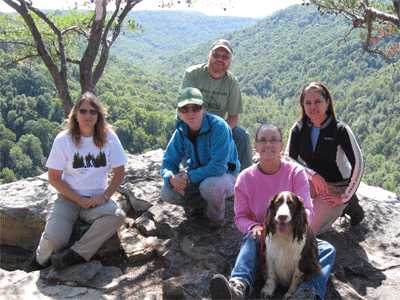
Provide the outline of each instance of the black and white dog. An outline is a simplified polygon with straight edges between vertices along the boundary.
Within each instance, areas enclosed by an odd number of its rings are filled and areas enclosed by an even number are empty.
[[[270,298],[273,294],[278,284],[289,288],[287,292],[284,296],[284,300],[290,298],[297,290],[299,283],[304,281],[309,282],[322,270],[318,262],[318,246],[316,238],[309,225],[305,207],[302,199],[293,193],[287,192],[281,192],[271,198],[268,207],[265,226],[266,262],[266,282],[261,292],[262,298]]]

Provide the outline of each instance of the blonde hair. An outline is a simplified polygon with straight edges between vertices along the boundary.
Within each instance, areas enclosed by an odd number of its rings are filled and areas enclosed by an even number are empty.
[[[97,112],[97,120],[95,126],[94,125],[93,141],[96,146],[101,149],[107,141],[107,136],[109,131],[112,130],[112,126],[106,121],[107,114],[107,110],[103,107],[101,103],[93,93],[89,92],[85,92],[76,102],[64,124],[63,128],[68,130],[68,134],[70,134],[73,142],[78,148],[81,144],[81,133],[78,121],[76,115],[83,102],[87,101]]]

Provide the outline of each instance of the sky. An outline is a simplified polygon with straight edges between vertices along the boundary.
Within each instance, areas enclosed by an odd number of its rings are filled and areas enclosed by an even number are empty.
[[[276,11],[287,7],[294,4],[300,4],[302,0],[207,0],[214,3],[212,6],[203,4],[207,1],[198,0],[190,9],[191,10],[200,11],[209,15],[239,16],[244,17],[251,17],[256,18],[270,14]],[[82,4],[85,0],[66,0],[62,1],[58,0],[32,0],[33,6],[42,9],[67,9],[69,4],[75,3]],[[161,2],[161,0],[144,0],[135,6],[132,10],[145,9],[151,10],[158,9]],[[0,1],[0,12],[12,12],[13,10],[1,0]],[[176,9],[188,9],[186,4],[176,4]],[[222,4],[227,4],[228,4],[225,11],[224,10]]]

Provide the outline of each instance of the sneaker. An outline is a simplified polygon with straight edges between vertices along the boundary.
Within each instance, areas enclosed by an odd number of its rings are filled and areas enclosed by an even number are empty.
[[[298,289],[297,291],[293,296],[288,299],[290,300],[313,300],[317,299],[316,292],[314,289],[308,288]]]
[[[344,210],[342,215],[347,214],[350,218],[350,224],[352,225],[356,225],[360,223],[363,219],[364,217],[364,213],[363,208],[359,205],[359,200],[356,194],[355,194],[349,199],[348,204]]]
[[[209,229],[211,230],[215,230],[223,228],[225,225],[225,219],[221,219],[223,220],[211,220],[209,224]]]
[[[47,267],[48,266],[44,266],[38,263],[36,259],[36,251],[34,251],[33,255],[28,259],[25,262],[22,268],[26,272],[31,272],[39,270],[41,270]]]
[[[247,286],[247,283],[242,280],[235,278],[230,278],[229,281],[224,276],[220,274],[215,274],[210,283],[209,292],[210,290],[210,296],[212,300],[221,299],[245,299],[245,294]]]
[[[72,249],[69,248],[65,250],[56,254],[52,255],[52,260],[53,270],[58,271],[65,267],[86,262],[86,260],[81,256],[72,250]]]

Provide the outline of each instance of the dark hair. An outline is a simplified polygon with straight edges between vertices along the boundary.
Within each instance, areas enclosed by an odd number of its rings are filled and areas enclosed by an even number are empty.
[[[257,130],[255,136],[255,141],[257,141],[257,139],[258,135],[262,128],[273,129],[277,131],[280,135],[281,141],[283,138],[283,137],[281,129],[277,126],[270,124],[264,124],[260,126]]]
[[[330,100],[328,106],[328,113],[334,117],[336,117],[336,114],[333,107],[333,101],[330,93],[327,87],[324,85],[320,83],[316,82],[311,82],[304,87],[300,96],[299,102],[302,112],[300,119],[303,119],[308,118],[305,112],[304,105],[304,99],[307,92],[312,91],[316,91],[320,93],[324,98],[326,101]]]
[[[80,146],[81,142],[80,138],[81,134],[78,121],[77,120],[76,115],[83,102],[87,101],[97,112],[97,120],[94,128],[93,141],[96,146],[101,149],[107,141],[107,136],[109,131],[113,128],[106,120],[107,114],[107,110],[103,107],[101,103],[93,93],[89,92],[85,92],[76,102],[69,115],[68,119],[66,119],[63,128],[68,130],[68,134],[70,134],[73,142],[76,146]]]

